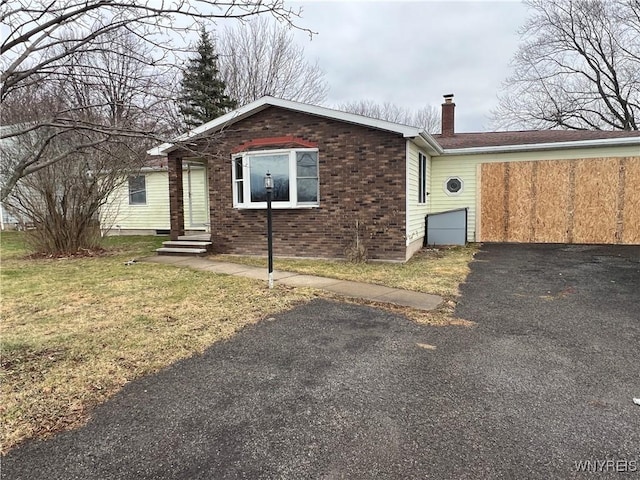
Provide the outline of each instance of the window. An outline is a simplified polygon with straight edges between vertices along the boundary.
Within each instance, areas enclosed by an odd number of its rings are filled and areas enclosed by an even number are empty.
[[[129,205],[146,205],[146,184],[144,175],[138,175],[136,176],[129,176],[128,180],[129,196]]]
[[[292,208],[317,206],[319,202],[318,151],[314,149],[297,149],[291,150],[256,151],[246,152],[233,158],[233,206],[239,208],[266,208],[266,191],[264,187],[264,178],[267,172],[271,174],[274,184],[272,199],[274,208]]]
[[[418,167],[419,171],[418,180],[418,203],[422,204],[426,203],[428,192],[427,194],[426,188],[427,184],[426,180],[427,174],[427,158],[424,154],[420,153],[418,155]]]
[[[457,195],[463,192],[464,182],[458,177],[449,177],[445,183],[445,190],[448,195]]]

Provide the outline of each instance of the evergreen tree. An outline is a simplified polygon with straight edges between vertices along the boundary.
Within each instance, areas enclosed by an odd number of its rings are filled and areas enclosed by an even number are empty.
[[[187,127],[194,127],[205,123],[222,115],[236,106],[236,102],[224,93],[226,87],[224,81],[220,79],[220,74],[218,68],[218,56],[215,50],[215,45],[208,32],[202,27],[200,34],[196,57],[189,60],[181,82],[182,91],[179,100],[179,108]]]

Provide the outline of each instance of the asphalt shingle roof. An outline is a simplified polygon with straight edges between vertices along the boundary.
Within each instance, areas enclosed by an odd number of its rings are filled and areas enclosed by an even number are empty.
[[[481,132],[473,133],[457,133],[452,136],[444,136],[440,134],[432,135],[445,150],[452,149],[516,145],[540,144],[607,139],[640,137],[640,131],[598,131],[576,130],[534,130],[528,131]]]

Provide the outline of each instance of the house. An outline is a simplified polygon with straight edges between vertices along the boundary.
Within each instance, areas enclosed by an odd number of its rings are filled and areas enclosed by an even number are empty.
[[[7,209],[4,203],[0,202],[0,230],[17,230],[21,228],[25,223],[19,216],[19,215]]]
[[[110,194],[105,205],[100,212],[100,223],[103,234],[131,235],[168,234],[170,229],[169,196],[168,197],[169,183],[166,157],[151,157],[144,168],[131,173],[123,183]],[[185,228],[190,233],[202,233],[208,230],[208,221],[209,215],[206,170],[201,163],[191,164],[183,162],[183,203],[185,210]]]
[[[25,134],[18,136],[17,133],[29,126],[24,124],[11,124],[7,125],[0,125],[0,181],[4,186],[8,177],[14,166],[14,161],[22,155],[25,147],[33,149],[33,144],[37,139],[35,133]],[[0,230],[24,230],[30,226],[30,221],[13,203],[11,198],[7,198],[4,202],[0,202]],[[20,137],[24,140],[24,144],[20,141]]]
[[[167,155],[171,238],[176,241],[185,231],[184,164],[199,162],[207,169],[211,242],[216,253],[259,255],[266,254],[266,206],[263,179],[268,171],[275,179],[273,208],[274,254],[281,256],[343,258],[355,251],[363,251],[370,260],[405,261],[429,241],[425,216],[464,208],[463,227],[469,242],[489,241],[639,244],[640,236],[640,132],[554,131],[456,133],[454,96],[446,94],[442,109],[442,134],[432,136],[422,129],[267,96],[192,130],[172,143],[159,146],[154,152]]]

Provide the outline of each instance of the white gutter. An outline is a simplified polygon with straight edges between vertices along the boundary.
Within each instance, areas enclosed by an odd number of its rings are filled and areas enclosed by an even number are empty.
[[[499,146],[477,147],[446,149],[441,154],[445,156],[452,155],[470,155],[486,153],[506,153],[532,151],[538,151],[560,149],[587,148],[597,147],[638,145],[640,155],[640,137],[628,137],[626,138],[614,138],[590,140],[556,142],[533,144],[505,145]]]
[[[422,129],[418,135],[421,140],[425,143],[428,150],[432,150],[429,153],[437,155],[443,154],[444,150],[434,137],[433,137],[428,133]]]

